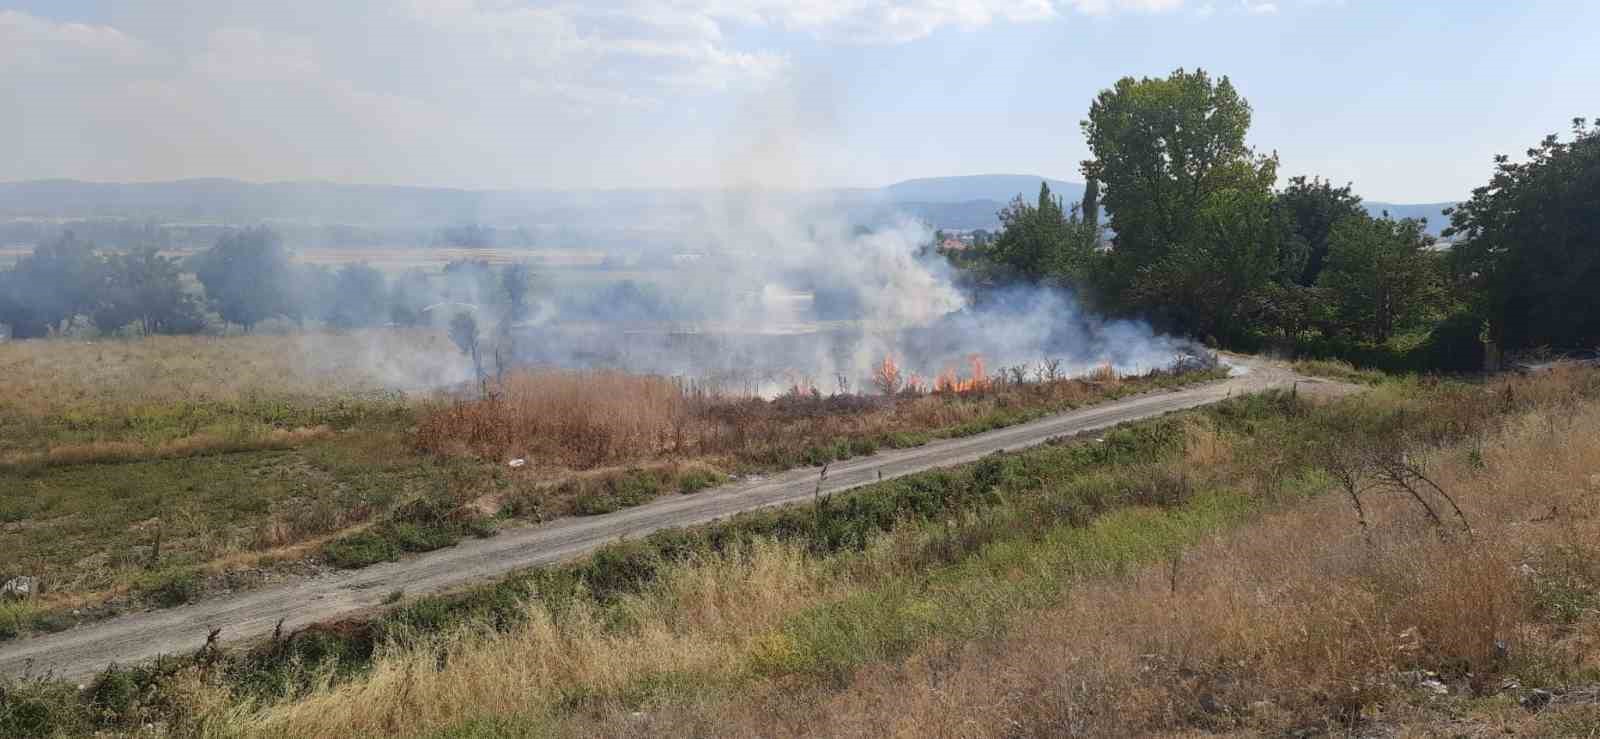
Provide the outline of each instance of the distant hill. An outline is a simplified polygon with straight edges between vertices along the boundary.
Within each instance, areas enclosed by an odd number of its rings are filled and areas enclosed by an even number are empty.
[[[483,190],[312,182],[253,183],[226,179],[193,179],[152,183],[98,183],[67,180],[0,182],[0,225],[0,241],[21,242],[66,222],[115,219],[154,225],[219,226],[267,223],[286,228],[362,227],[388,233],[426,233],[442,227],[476,224],[505,229],[531,229],[540,234],[565,234],[561,241],[623,243],[653,235],[659,238],[703,212],[706,199],[720,196],[717,191],[656,189],[575,191],[533,190]],[[1069,204],[1080,201],[1084,187],[1081,183],[1017,174],[994,174],[913,179],[878,188],[844,189],[816,192],[774,192],[771,196],[815,203],[819,194],[853,220],[870,224],[898,211],[945,229],[997,229],[997,212],[1015,196],[1034,199],[1043,180]],[[1434,234],[1448,224],[1440,211],[1449,204],[1397,204],[1372,202],[1367,205],[1375,214],[1386,210],[1396,217],[1426,217]]]
[[[1427,231],[1437,237],[1445,227],[1449,227],[1449,218],[1442,213],[1446,209],[1454,206],[1458,203],[1408,204],[1397,204],[1377,202],[1367,202],[1363,204],[1373,216],[1378,217],[1387,212],[1390,217],[1397,219],[1415,218],[1427,219]]]
[[[881,189],[894,202],[955,203],[979,201],[1008,202],[1018,195],[1031,199],[1037,196],[1041,181],[1047,182],[1053,192],[1069,202],[1078,202],[1083,197],[1084,184],[1029,175],[995,174],[914,179],[893,184]]]
[[[890,201],[909,206],[905,209],[942,227],[955,229],[996,228],[999,224],[994,214],[1019,193],[1030,200],[1036,196],[1041,181],[1049,183],[1053,192],[1062,196],[1068,204],[1079,202],[1084,191],[1084,184],[1029,175],[996,174],[913,179],[886,186],[881,191]],[[1436,236],[1450,223],[1442,211],[1456,203],[1402,204],[1366,201],[1365,206],[1376,217],[1387,211],[1392,218],[1425,218],[1428,222],[1428,231]]]

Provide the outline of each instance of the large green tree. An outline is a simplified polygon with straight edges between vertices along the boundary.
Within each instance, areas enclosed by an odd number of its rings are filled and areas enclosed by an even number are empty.
[[[1434,241],[1420,220],[1375,218],[1363,215],[1339,219],[1329,232],[1326,266],[1320,273],[1318,284],[1329,298],[1334,332],[1381,344],[1389,340],[1397,331],[1419,326],[1427,319],[1434,318],[1443,298],[1439,256],[1432,249]]]
[[[1003,229],[998,237],[982,247],[976,247],[980,256],[1004,273],[1003,277],[1037,283],[1077,285],[1083,282],[1094,254],[1094,229],[1081,219],[1075,209],[1070,212],[1059,197],[1052,194],[1047,183],[1041,183],[1038,199],[1033,204],[1018,196],[999,213]]]
[[[157,247],[149,246],[105,257],[104,281],[100,287],[97,304],[92,313],[93,322],[102,332],[112,332],[135,323],[142,334],[194,333],[204,329],[205,321],[194,298],[183,287],[178,259],[160,255]]]
[[[94,308],[104,276],[105,262],[98,254],[93,244],[79,239],[70,230],[59,237],[38,245],[31,254],[20,259],[5,279],[6,298],[0,300],[8,315],[0,316],[0,323],[7,323],[16,338],[36,337],[69,330],[80,316],[87,316]]]
[[[1473,296],[1476,310],[1489,324],[1493,338],[1509,349],[1546,345],[1557,347],[1592,347],[1600,343],[1600,127],[1592,127],[1583,119],[1575,119],[1570,143],[1553,134],[1528,151],[1526,162],[1514,162],[1505,156],[1496,157],[1496,170],[1488,184],[1475,190],[1471,199],[1454,210],[1445,236],[1457,238],[1450,255],[1454,271]]]
[[[330,325],[341,328],[369,327],[382,324],[388,320],[388,289],[385,277],[379,270],[364,263],[344,265],[337,273],[332,283],[332,298],[323,319]]]
[[[293,269],[289,256],[276,233],[266,228],[250,228],[227,234],[197,259],[195,272],[212,306],[225,321],[241,325],[248,333],[259,322],[276,316],[296,316],[299,312],[294,300]]]
[[[1210,194],[1198,209],[1184,241],[1167,250],[1137,272],[1128,291],[1133,303],[1159,322],[1182,332],[1228,341],[1242,336],[1254,322],[1251,313],[1260,302],[1257,295],[1274,281],[1284,226],[1270,192],[1253,189],[1224,189]]]
[[[1115,234],[1109,269],[1102,286],[1127,309],[1149,309],[1159,297],[1148,289],[1133,290],[1137,275],[1159,264],[1203,263],[1212,257],[1173,255],[1176,250],[1200,246],[1201,230],[1215,228],[1217,202],[1257,203],[1276,183],[1276,157],[1258,155],[1244,142],[1251,122],[1251,108],[1226,76],[1214,81],[1204,70],[1178,70],[1164,78],[1124,78],[1097,96],[1081,126],[1094,158],[1083,163],[1083,174],[1101,184],[1100,200]],[[1229,190],[1239,195],[1216,202],[1215,197]]]
[[[1290,243],[1284,251],[1296,283],[1305,286],[1316,285],[1328,257],[1330,235],[1337,224],[1348,218],[1366,218],[1368,215],[1359,196],[1353,193],[1351,186],[1335,187],[1329,182],[1320,178],[1299,176],[1291,179],[1288,186],[1276,196],[1288,219]]]

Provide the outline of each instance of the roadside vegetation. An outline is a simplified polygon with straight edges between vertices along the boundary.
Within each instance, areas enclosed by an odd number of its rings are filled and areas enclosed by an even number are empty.
[[[1595,551],[1593,470],[1600,469],[1600,374],[1561,372],[1488,384],[1405,380],[1337,401],[1286,392],[1241,399],[1087,438],[870,486],[850,494],[609,547],[578,563],[534,570],[462,594],[411,600],[375,620],[308,628],[244,653],[206,649],[151,665],[113,669],[80,694],[43,679],[8,684],[10,713],[70,732],[156,723],[177,732],[324,737],[384,733],[447,736],[571,734],[1030,734],[1213,731],[1339,731],[1468,717],[1551,728],[1594,718],[1584,690],[1600,681],[1594,645],[1600,577],[1579,553]],[[1384,465],[1402,458],[1435,485],[1416,496],[1380,483]],[[1345,486],[1354,458],[1361,473],[1359,517]]]
[[[809,465],[1015,424],[1067,408],[1221,377],[1211,370],[1088,379],[1017,378],[958,393],[904,392],[894,398],[795,392],[773,400],[713,395],[671,378],[605,372],[513,371],[487,385],[493,393],[479,398],[479,388],[394,390],[390,379],[373,375],[373,356],[391,357],[386,367],[397,376],[432,379],[437,387],[472,376],[472,368],[443,333],[420,330],[279,336],[153,337],[132,341],[2,343],[0,361],[14,392],[0,399],[0,579],[35,577],[34,593],[0,612],[0,639],[63,628],[130,609],[171,606],[323,567],[360,567],[494,533],[496,526],[610,512],[671,494],[690,494],[741,476]]]

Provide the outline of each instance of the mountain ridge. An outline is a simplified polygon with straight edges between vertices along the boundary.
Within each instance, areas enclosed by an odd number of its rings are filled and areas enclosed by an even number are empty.
[[[598,190],[520,189],[478,189],[385,184],[348,184],[314,180],[259,182],[217,177],[121,184],[60,178],[0,182],[0,219],[25,220],[121,219],[160,222],[189,222],[235,225],[264,222],[292,222],[325,225],[445,225],[476,223],[505,226],[602,221],[615,207],[632,208],[642,219],[657,211],[691,207],[713,194],[736,190],[642,188]],[[1084,184],[1027,174],[981,174],[907,179],[877,188],[835,188],[812,190],[769,190],[774,196],[804,201],[827,200],[854,216],[899,211],[947,229],[997,228],[997,212],[1015,197],[1034,198],[1042,181],[1069,204],[1081,200]],[[1397,217],[1426,217],[1434,234],[1448,224],[1441,211],[1453,203],[1391,203],[1375,201],[1365,204],[1375,215],[1386,211]]]

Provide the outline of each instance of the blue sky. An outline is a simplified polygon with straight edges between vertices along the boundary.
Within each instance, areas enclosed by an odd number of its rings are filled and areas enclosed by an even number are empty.
[[[0,130],[0,181],[52,176],[117,181],[209,176],[487,187],[874,186],[912,177],[1000,172],[1033,173],[1073,180],[1087,152],[1077,126],[1094,94],[1124,75],[1159,75],[1183,65],[1230,76],[1256,109],[1251,144],[1280,154],[1283,174],[1314,174],[1353,184],[1368,199],[1413,202],[1459,199],[1487,178],[1495,153],[1518,153],[1579,115],[1600,115],[1600,3],[1556,1],[1198,0],[624,0],[613,3],[492,0],[175,0],[0,2]]]

